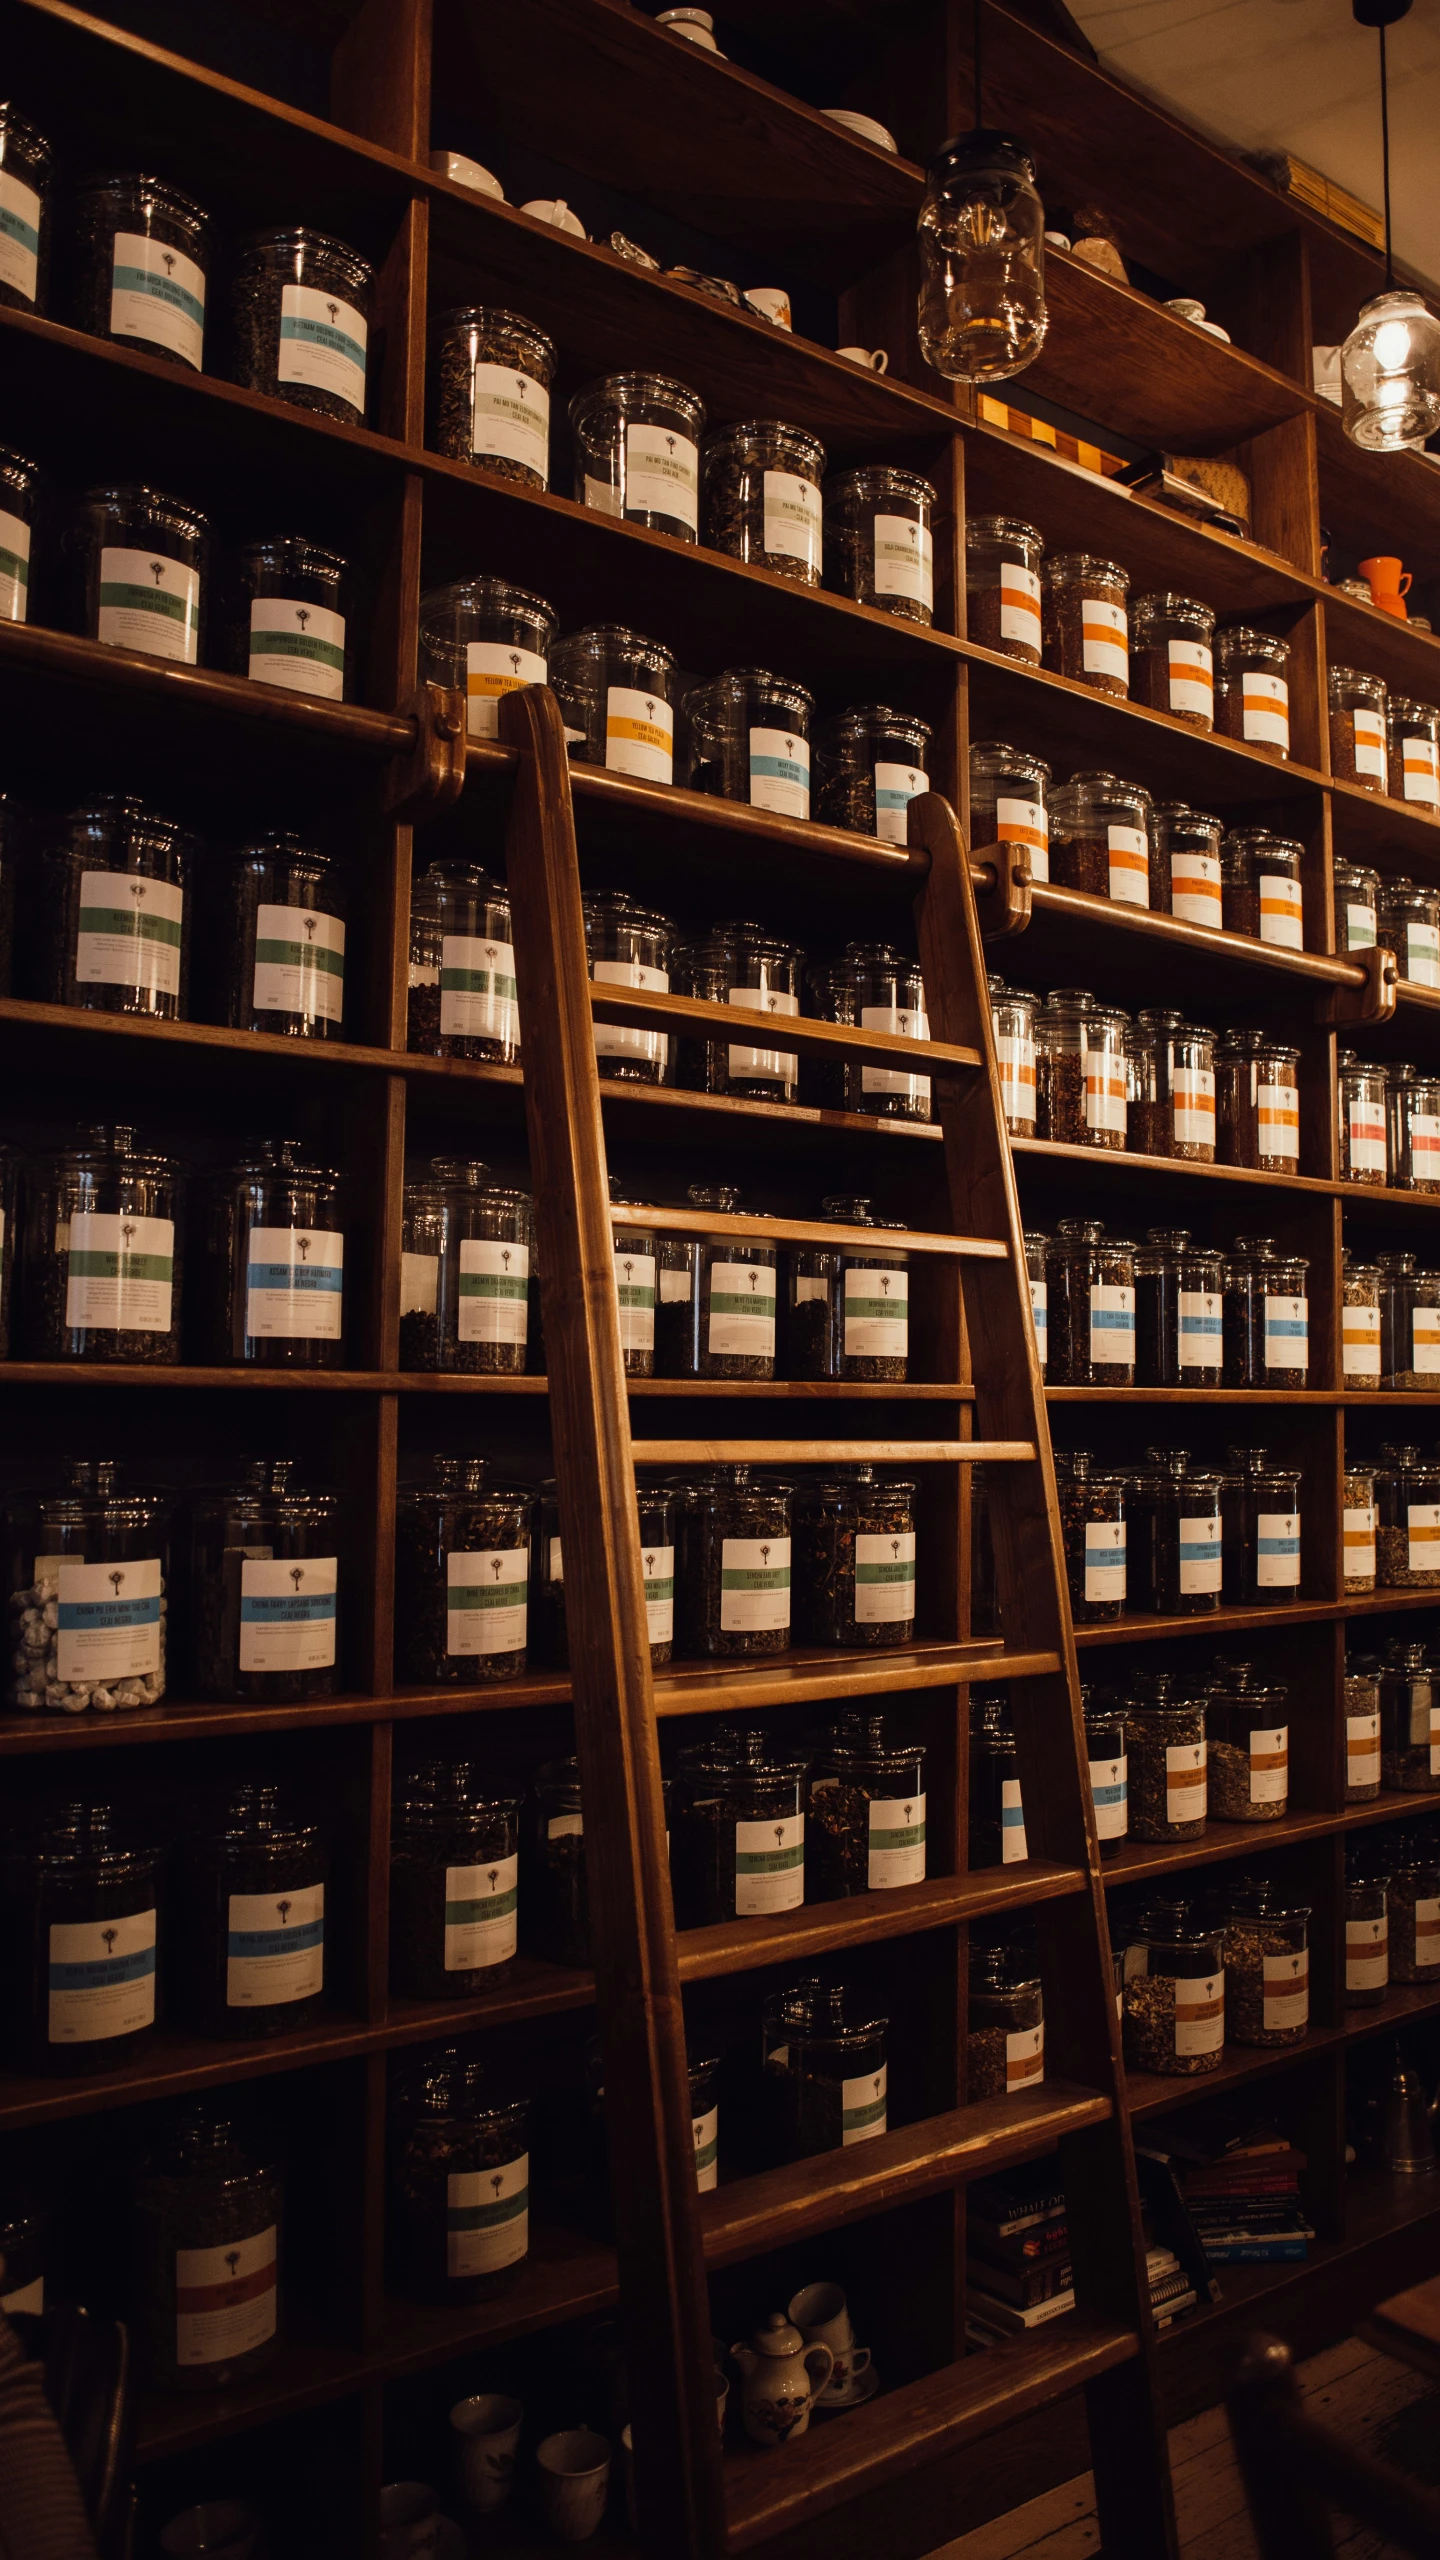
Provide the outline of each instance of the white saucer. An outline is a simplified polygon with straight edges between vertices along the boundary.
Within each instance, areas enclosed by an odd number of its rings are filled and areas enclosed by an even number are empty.
[[[816,2414],[843,2414],[865,2404],[879,2388],[880,2378],[877,2368],[872,2364],[858,2377],[855,2387],[842,2399],[828,2400],[822,2395],[815,2403]]]
[[[893,154],[898,153],[898,145],[888,130],[877,120],[855,111],[840,109],[820,110],[825,117],[870,143]]]

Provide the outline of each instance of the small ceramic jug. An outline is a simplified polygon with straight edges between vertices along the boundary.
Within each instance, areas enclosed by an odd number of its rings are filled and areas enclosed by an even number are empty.
[[[826,2388],[834,2362],[831,2350],[821,2343],[807,2345],[802,2333],[778,2310],[770,2315],[749,2344],[740,2341],[729,2350],[744,2377],[742,2408],[746,2433],[761,2446],[777,2448],[806,2430],[815,2397]]]

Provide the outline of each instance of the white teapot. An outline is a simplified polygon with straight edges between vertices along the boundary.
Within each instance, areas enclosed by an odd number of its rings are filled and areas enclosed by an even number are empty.
[[[829,2381],[834,2360],[831,2350],[821,2343],[809,2344],[781,2310],[772,2313],[749,2344],[740,2341],[729,2350],[744,2378],[742,2409],[745,2430],[755,2442],[774,2449],[807,2430],[812,2406]]]

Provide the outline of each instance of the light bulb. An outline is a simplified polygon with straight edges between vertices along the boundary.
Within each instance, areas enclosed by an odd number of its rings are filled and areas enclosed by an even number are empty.
[[[1374,353],[1377,366],[1384,372],[1394,372],[1404,365],[1411,349],[1410,331],[1403,321],[1392,320],[1382,323],[1375,336]]]
[[[1354,442],[1371,451],[1384,452],[1421,446],[1440,425],[1440,324],[1415,292],[1393,289],[1366,303],[1340,352],[1344,431]]]

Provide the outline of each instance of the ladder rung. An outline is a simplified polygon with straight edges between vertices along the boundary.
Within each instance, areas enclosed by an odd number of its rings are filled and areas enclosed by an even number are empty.
[[[915,1039],[807,1017],[771,1013],[758,1006],[722,1006],[700,999],[591,982],[591,1005],[596,1020],[630,1025],[643,1021],[678,1030],[695,1028],[714,1038],[794,1051],[857,1056],[922,1074],[945,1068],[978,1069],[984,1061],[973,1047]]]
[[[714,1439],[635,1439],[631,1448],[635,1465],[727,1464],[790,1465],[810,1463],[956,1464],[1030,1462],[1036,1458],[1034,1443],[1020,1440],[850,1440]],[[696,1382],[703,1394],[705,1381]]]
[[[611,1204],[611,1224],[661,1233],[733,1238],[763,1245],[773,1242],[839,1246],[871,1253],[884,1249],[954,1258],[1006,1260],[1008,1249],[1003,1240],[934,1234],[882,1227],[866,1227],[715,1212]]]

